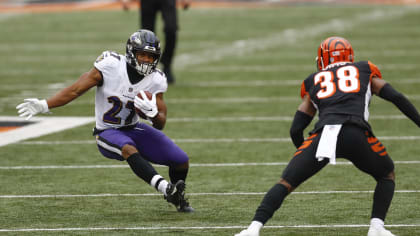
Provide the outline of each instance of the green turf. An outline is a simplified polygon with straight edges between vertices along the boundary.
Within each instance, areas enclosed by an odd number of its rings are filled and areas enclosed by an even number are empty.
[[[384,78],[400,91],[408,95],[415,106],[419,107],[420,71],[418,66],[420,61],[420,12],[417,7],[341,5],[309,5],[251,9],[192,9],[180,12],[180,27],[175,72],[178,80],[175,86],[170,86],[166,95],[169,118],[293,117],[300,100],[300,82],[315,70],[316,49],[322,39],[332,35],[340,35],[349,39],[355,50],[357,60],[370,60],[380,68]],[[250,221],[263,195],[278,179],[285,165],[269,166],[193,166],[190,170],[187,193],[259,193],[255,195],[192,195],[189,200],[198,211],[191,215],[178,213],[159,196],[22,198],[1,198],[6,195],[126,194],[157,193],[154,189],[140,181],[129,168],[63,169],[0,169],[0,234],[11,235],[232,235],[241,228],[213,229],[123,229],[133,227],[189,227],[246,226]],[[16,116],[15,106],[26,97],[46,98],[76,80],[80,74],[90,69],[95,59],[104,49],[124,53],[125,40],[138,26],[137,11],[88,12],[25,14],[0,19],[0,115]],[[165,130],[166,135],[179,141],[178,145],[188,153],[192,164],[209,163],[251,163],[288,162],[295,151],[292,142],[182,142],[183,139],[287,138],[291,120],[279,121],[206,121],[182,122],[168,120]],[[321,225],[367,225],[369,221],[372,193],[308,194],[292,194],[266,226]],[[63,165],[126,165],[125,163],[106,159],[100,155],[91,135],[92,123],[80,127],[40,137],[28,141],[91,141],[84,144],[50,144],[18,143],[0,147],[0,167]],[[297,189],[298,192],[319,191],[369,191],[374,189],[375,181],[350,165],[327,166],[324,170]],[[405,236],[420,235],[420,193],[405,193],[397,192],[387,218],[387,225],[418,225],[414,227],[395,227],[391,229],[395,234]],[[389,119],[371,119],[371,124],[377,137],[418,136],[418,128],[408,119]],[[368,227],[340,228],[272,228],[266,227],[261,235],[324,235],[365,235]],[[382,140],[394,161],[420,161],[418,140],[393,140]],[[94,116],[94,91],[92,90],[67,106],[53,110],[54,116]],[[420,190],[417,177],[420,164],[401,164],[396,164],[396,190]],[[372,101],[371,116],[401,115],[394,105],[375,97]],[[120,228],[113,230],[82,230],[26,232],[1,232],[5,229],[104,228]],[[168,176],[166,167],[156,167],[163,176]],[[158,35],[163,38],[161,21],[158,21]]]

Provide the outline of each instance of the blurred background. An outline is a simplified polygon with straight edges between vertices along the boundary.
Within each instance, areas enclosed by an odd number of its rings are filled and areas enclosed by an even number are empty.
[[[191,215],[179,215],[149,186],[138,181],[125,164],[106,159],[97,150],[91,131],[94,125],[92,119],[71,128],[0,146],[0,232],[7,234],[63,235],[232,235],[249,223],[265,191],[275,183],[295,150],[288,134],[293,116],[300,101],[300,85],[307,76],[316,71],[315,60],[318,46],[323,39],[335,35],[347,38],[354,48],[356,60],[369,60],[378,66],[385,80],[407,96],[416,107],[420,108],[420,5],[418,0],[374,0],[362,1],[326,0],[206,1],[194,0],[188,10],[178,9],[179,24],[178,41],[173,67],[177,80],[164,96],[168,107],[168,121],[164,132],[188,153],[191,163],[187,192],[198,213]],[[126,39],[139,28],[138,3],[134,2],[126,12],[118,1],[82,1],[0,0],[0,123],[8,127],[19,121],[15,107],[27,97],[47,98],[73,82],[92,67],[95,60],[103,51],[111,50],[124,55]],[[374,181],[341,159],[337,166],[329,166],[298,189],[299,194],[292,195],[269,223],[262,235],[359,235],[367,233]],[[397,235],[420,235],[420,193],[418,176],[420,163],[419,129],[393,105],[376,97],[372,99],[370,124],[395,161],[397,177],[397,191],[386,222]],[[70,104],[53,110],[51,115],[40,115],[39,119],[71,117],[70,120],[94,117],[94,102],[95,90],[91,90]],[[0,140],[11,139],[15,130],[5,129],[0,134]],[[159,16],[156,32],[164,45],[163,25]],[[166,167],[157,167],[159,172],[166,176]],[[54,126],[60,126],[61,121],[55,121]]]

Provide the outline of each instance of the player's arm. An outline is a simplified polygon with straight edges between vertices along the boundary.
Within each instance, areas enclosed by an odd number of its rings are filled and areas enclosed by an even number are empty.
[[[309,95],[306,94],[303,98],[302,102],[299,106],[298,109],[295,114],[290,130],[290,135],[293,142],[297,149],[303,143],[304,139],[304,135],[303,133],[305,129],[311,122],[316,113],[316,109],[313,105],[310,99]]]
[[[156,102],[158,111],[157,115],[153,118],[151,118],[153,125],[156,129],[162,130],[164,127],[166,123],[167,107],[165,102],[163,98],[163,93],[160,93],[156,94]]]
[[[65,88],[47,100],[48,108],[53,108],[62,106],[72,101],[83,94],[91,88],[97,85],[102,81],[102,77],[100,73],[96,68],[92,68],[91,70],[81,75],[77,81],[68,87]]]
[[[100,73],[96,68],[92,68],[89,72],[82,74],[76,82],[68,87],[66,87],[50,98],[46,100],[40,100],[33,98],[25,99],[24,103],[20,104],[16,107],[21,117],[26,117],[27,120],[33,116],[39,113],[47,113],[52,108],[59,107],[64,105],[70,102],[78,97],[91,88],[97,85],[102,81],[102,77]]]
[[[402,94],[394,89],[391,85],[387,83],[382,79],[374,77],[371,83],[372,93],[386,100],[391,102],[404,114],[420,127],[420,116],[417,110],[411,102]]]

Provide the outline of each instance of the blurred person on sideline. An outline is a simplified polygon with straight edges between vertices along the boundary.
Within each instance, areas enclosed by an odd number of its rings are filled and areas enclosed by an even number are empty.
[[[346,39],[339,37],[329,37],[322,42],[318,49],[317,65],[318,71],[308,76],[301,85],[301,92],[302,102],[299,106],[291,126],[290,133],[293,142],[297,149],[293,157],[283,172],[281,179],[267,192],[259,206],[249,227],[235,236],[258,236],[262,228],[266,223],[280,207],[284,199],[301,184],[314,175],[329,163],[334,165],[336,156],[345,158],[352,162],[358,169],[373,177],[377,182],[373,198],[370,226],[367,236],[394,236],[391,232],[385,229],[384,222],[393,197],[395,186],[394,164],[383,144],[375,137],[368,122],[369,114],[368,108],[373,94],[392,103],[418,126],[420,126],[420,116],[417,110],[408,99],[383,80],[381,73],[377,66],[369,61],[354,62],[354,54],[352,46]],[[311,122],[317,111],[319,112],[319,120],[315,125],[308,138],[304,140],[303,131]]]
[[[176,79],[173,73],[172,66],[173,58],[174,58],[177,40],[178,23],[177,10],[177,0],[140,0],[140,5],[139,9],[140,17],[140,24],[142,29],[146,29],[155,32],[155,28],[157,15],[160,10],[164,24],[165,43],[161,61],[163,67],[163,71],[166,75],[169,84],[174,84]],[[179,0],[180,5],[184,10],[188,9],[190,5],[192,0]],[[128,10],[130,2],[137,1],[135,0],[120,0],[121,3],[124,10]]]
[[[148,30],[138,30],[129,37],[126,44],[126,54],[122,55],[111,51],[105,51],[98,57],[89,71],[81,75],[77,81],[48,99],[41,100],[34,98],[24,99],[24,103],[19,104],[16,108],[21,117],[26,117],[27,120],[40,113],[48,113],[50,109],[63,106],[74,100],[92,88],[96,87],[95,102],[95,116],[96,122],[93,134],[96,139],[97,146],[101,154],[107,158],[122,161],[126,161],[135,174],[158,191],[162,193],[167,202],[172,203],[179,212],[194,212],[185,197],[185,182],[189,167],[189,159],[186,153],[161,131],[164,127],[166,122],[167,110],[163,97],[168,87],[165,75],[156,67],[159,61],[161,53],[159,40],[154,33]],[[149,162],[169,166],[169,175],[171,183],[164,179]],[[151,122],[152,126],[140,121],[139,116]]]

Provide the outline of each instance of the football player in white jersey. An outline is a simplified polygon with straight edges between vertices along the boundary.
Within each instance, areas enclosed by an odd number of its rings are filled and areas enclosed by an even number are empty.
[[[74,100],[92,87],[96,87],[95,110],[96,125],[94,131],[98,148],[102,155],[109,158],[127,162],[135,174],[162,193],[167,201],[175,205],[179,212],[194,212],[185,197],[185,182],[189,167],[189,159],[186,153],[161,131],[165,126],[167,110],[162,96],[168,87],[165,75],[156,68],[161,55],[160,41],[153,32],[146,30],[138,30],[131,35],[126,44],[126,56],[105,50],[96,60],[92,69],[84,74],[72,85],[60,91],[50,98],[41,100],[34,98],[25,99],[23,103],[17,106],[19,115],[28,119],[37,114],[49,112],[50,109],[62,106]],[[160,176],[149,162],[169,166],[170,183]],[[152,126],[140,122],[136,109],[140,110],[142,116],[152,122]],[[145,91],[152,94],[151,99],[146,95]],[[142,94],[141,98],[137,94]]]

